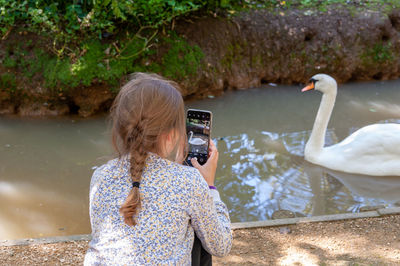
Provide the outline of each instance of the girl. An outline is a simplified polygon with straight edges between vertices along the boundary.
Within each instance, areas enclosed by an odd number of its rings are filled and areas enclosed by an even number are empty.
[[[214,256],[224,256],[230,251],[232,238],[228,211],[214,186],[215,173],[218,159],[218,152],[214,144],[210,143],[210,155],[206,165],[200,166],[194,158],[192,162],[195,168],[181,165],[185,157],[186,141],[184,102],[174,82],[165,80],[156,75],[139,73],[120,90],[111,109],[113,146],[118,153],[119,157],[98,168],[93,174],[90,187],[90,215],[92,231],[92,238],[85,259],[85,265],[105,264],[110,265],[157,265],[161,264],[190,265],[194,234],[196,233],[204,248]]]

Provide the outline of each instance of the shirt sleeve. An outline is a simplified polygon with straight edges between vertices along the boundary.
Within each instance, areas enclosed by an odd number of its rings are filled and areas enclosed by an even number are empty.
[[[204,248],[212,255],[221,257],[228,254],[232,245],[232,240],[231,225],[228,210],[225,204],[221,200],[217,190],[210,190],[206,182],[197,169],[194,173],[193,184],[191,193],[190,214],[192,226],[198,237],[201,241]]]

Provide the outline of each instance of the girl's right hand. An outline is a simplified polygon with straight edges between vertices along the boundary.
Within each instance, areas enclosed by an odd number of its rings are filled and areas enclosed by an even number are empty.
[[[191,161],[192,165],[197,169],[198,169],[201,174],[204,178],[209,186],[214,186],[215,175],[217,166],[219,153],[213,141],[211,140],[210,139],[209,153],[209,157],[207,161],[204,165],[200,165],[197,160],[197,158],[192,158]]]

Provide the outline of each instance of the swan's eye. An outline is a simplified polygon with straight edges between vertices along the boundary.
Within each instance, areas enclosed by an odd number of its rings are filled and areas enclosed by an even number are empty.
[[[309,83],[314,83],[314,86],[315,84],[318,80],[311,78],[309,81]]]

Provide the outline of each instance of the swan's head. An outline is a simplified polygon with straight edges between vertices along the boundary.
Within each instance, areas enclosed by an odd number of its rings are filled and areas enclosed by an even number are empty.
[[[321,91],[323,93],[335,93],[336,95],[337,88],[337,84],[335,80],[335,79],[328,75],[324,74],[317,74],[312,77],[309,82],[308,86],[302,89],[302,92],[313,89]]]

